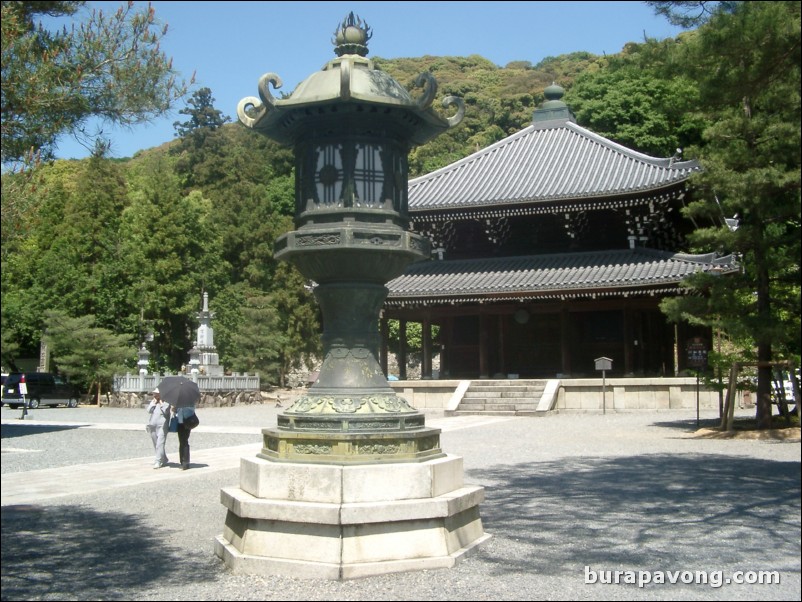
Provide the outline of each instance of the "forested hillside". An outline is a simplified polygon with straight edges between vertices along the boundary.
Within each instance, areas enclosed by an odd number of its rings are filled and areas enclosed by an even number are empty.
[[[300,275],[290,266],[272,260],[273,240],[293,227],[294,181],[292,152],[224,116],[214,105],[214,90],[202,89],[193,93],[176,124],[177,139],[158,148],[146,149],[127,160],[108,160],[101,157],[79,161],[56,161],[38,170],[35,183],[36,213],[24,219],[24,229],[4,237],[4,256],[3,334],[17,342],[16,357],[37,356],[45,311],[56,308],[69,316],[93,315],[96,326],[131,335],[130,370],[135,367],[136,347],[148,332],[154,333],[152,362],[160,369],[175,369],[185,362],[195,331],[202,292],[208,291],[215,314],[215,340],[223,365],[234,370],[259,370],[277,383],[285,372],[319,350],[317,307]],[[527,126],[544,90],[553,80],[568,88],[576,76],[598,60],[585,52],[548,59],[536,67],[522,62],[499,67],[480,57],[429,57],[388,60],[376,58],[376,64],[411,89],[420,72],[431,71],[439,82],[438,96],[459,95],[466,101],[465,123],[412,152],[409,165],[413,177],[443,166]]]
[[[66,360],[79,352],[50,332],[64,332],[63,324],[92,315],[91,326],[129,337],[127,369],[135,370],[136,351],[148,332],[154,333],[151,361],[155,370],[176,369],[185,362],[194,337],[203,291],[208,292],[220,362],[233,371],[258,371],[270,382],[279,383],[290,369],[319,351],[318,310],[308,286],[293,268],[272,258],[273,240],[293,227],[294,179],[292,152],[241,126],[214,106],[214,91],[204,88],[191,93],[176,125],[177,140],[124,160],[106,160],[100,148],[92,160],[47,162],[27,172],[3,175],[2,256],[2,367],[11,368],[19,357],[37,357],[41,339],[49,340],[55,364],[90,382]],[[641,152],[666,158],[682,148],[685,159],[698,158],[704,166],[688,216],[749,215],[738,231],[701,231],[690,250],[738,252],[747,267],[736,287],[721,291],[717,305],[666,307],[678,319],[692,319],[726,329],[748,349],[761,337],[787,356],[799,357],[799,215],[800,131],[799,2],[736,3],[676,39],[628,44],[619,54],[601,57],[579,52],[546,59],[536,66],[523,61],[497,66],[479,56],[372,59],[411,91],[419,73],[429,70],[439,82],[438,98],[453,94],[464,99],[467,111],[463,123],[410,153],[411,177],[431,172],[528,126],[547,86],[555,82],[567,90],[564,99],[583,126]],[[755,305],[751,294],[759,288],[772,299],[770,305]],[[707,292],[715,283],[692,283]]]

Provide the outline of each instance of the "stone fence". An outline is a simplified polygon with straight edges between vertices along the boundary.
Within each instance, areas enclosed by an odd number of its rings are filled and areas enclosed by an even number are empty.
[[[260,391],[260,378],[258,374],[252,375],[246,373],[240,374],[236,373],[231,375],[211,376],[199,374],[181,374],[177,376],[184,376],[197,383],[201,391]],[[171,374],[134,374],[128,373],[124,375],[113,375],[113,392],[133,392],[149,394],[165,376],[175,376]]]
[[[289,393],[284,391],[276,392],[252,391],[217,391],[213,392],[202,392],[200,400],[196,403],[196,407],[228,407],[258,404],[280,404],[284,407],[289,407],[288,402],[293,396]],[[145,407],[152,398],[152,393],[130,392],[120,392],[111,393],[102,398],[102,405],[107,405],[111,407]]]

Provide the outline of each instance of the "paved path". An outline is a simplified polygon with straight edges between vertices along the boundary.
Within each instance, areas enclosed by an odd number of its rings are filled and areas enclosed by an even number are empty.
[[[239,458],[258,453],[261,429],[275,426],[279,408],[259,406],[204,409],[192,440],[192,470],[180,471],[178,465],[152,470],[152,445],[144,430],[143,409],[81,407],[74,409],[43,409],[20,421],[20,412],[2,408],[2,600],[344,600],[712,600],[716,601],[800,600],[800,439],[748,440],[698,438],[695,412],[679,411],[504,417],[426,415],[426,425],[443,429],[442,449],[464,458],[465,480],[486,489],[481,511],[484,530],[494,537],[452,569],[391,574],[345,582],[233,573],[213,554],[213,543],[224,525],[226,509],[220,502],[220,490],[237,483]],[[702,581],[638,585],[610,582],[610,574],[622,569],[632,574],[718,575],[718,585]],[[778,582],[729,582],[738,574],[756,575],[755,571],[775,571]],[[717,424],[716,412],[702,414],[702,427]],[[168,440],[168,457],[177,459],[177,438]]]
[[[1,506],[30,504],[74,494],[82,494],[163,481],[170,479],[187,479],[217,471],[238,468],[242,457],[256,455],[262,446],[258,443],[193,450],[191,455],[192,463],[190,470],[186,471],[179,470],[179,464],[174,462],[162,469],[144,470],[152,466],[153,456],[113,461],[86,463],[63,467],[3,474],[0,501]],[[137,423],[94,423],[69,421],[24,420],[4,419],[1,424],[11,426],[72,428],[94,430],[143,431],[142,425]],[[444,432],[480,427],[510,420],[509,417],[464,416],[460,417],[433,419],[427,420],[427,426],[440,429]],[[262,427],[234,426],[202,426],[196,429],[195,433],[241,434],[261,435]],[[3,446],[3,454],[45,452],[40,450],[8,446]]]

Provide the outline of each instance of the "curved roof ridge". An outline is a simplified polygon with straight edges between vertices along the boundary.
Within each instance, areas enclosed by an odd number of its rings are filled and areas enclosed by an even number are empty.
[[[435,178],[444,172],[451,171],[457,169],[463,165],[475,161],[480,157],[492,152],[498,147],[505,146],[513,143],[515,139],[524,135],[530,130],[535,130],[534,126],[531,125],[523,129],[490,145],[454,162],[428,173],[409,180],[409,185]]]
[[[631,290],[647,287],[677,285],[686,277],[695,272],[717,270],[725,260],[729,263],[721,273],[736,271],[740,266],[731,258],[707,258],[714,254],[692,255],[643,248],[473,259],[435,260],[416,263],[408,267],[406,273],[388,283],[388,303],[413,298],[462,298],[466,295],[477,299],[486,295],[495,297],[501,293],[538,296],[562,292],[572,294],[578,291],[590,292],[605,289]]]
[[[697,161],[677,161],[673,158],[656,158],[628,148],[567,120],[562,120],[549,127],[533,124],[466,157],[423,176],[409,180],[409,208],[411,212],[578,200],[626,195],[648,194],[673,187],[683,182],[700,167]]]
[[[699,166],[698,161],[694,160],[677,161],[670,157],[655,157],[627,147],[621,144],[585,128],[576,123],[565,120],[561,125],[568,128],[577,130],[580,134],[584,135],[594,140],[603,145],[607,146],[633,158],[657,165],[655,166],[677,169],[686,169]]]

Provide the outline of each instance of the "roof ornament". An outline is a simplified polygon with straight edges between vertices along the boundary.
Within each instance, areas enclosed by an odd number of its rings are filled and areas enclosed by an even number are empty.
[[[551,85],[545,88],[544,95],[548,101],[561,100],[565,92],[564,88],[558,85],[553,81]]]
[[[368,53],[367,41],[371,39],[372,35],[371,29],[368,24],[351,11],[335,32],[332,42],[335,46],[335,53],[339,58],[345,54],[354,54],[365,57]]]
[[[251,96],[243,98],[238,104],[237,113],[239,120],[246,126],[252,128],[270,110],[275,106],[275,99],[270,92],[268,84],[272,82],[274,89],[279,89],[283,84],[281,79],[276,73],[266,73],[260,79],[258,85],[259,98]]]
[[[544,89],[544,94],[546,101],[534,111],[533,118],[534,123],[554,120],[569,121],[576,122],[575,118],[566,104],[562,99],[565,93],[565,89],[554,82]]]

